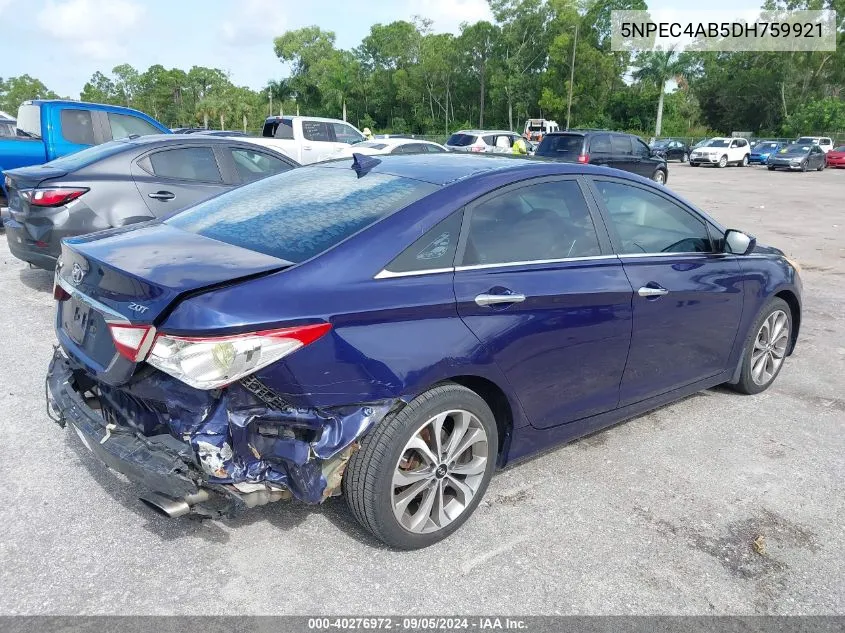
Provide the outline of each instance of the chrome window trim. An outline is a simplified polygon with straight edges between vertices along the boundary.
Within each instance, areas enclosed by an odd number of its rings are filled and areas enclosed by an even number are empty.
[[[398,272],[391,271],[384,269],[374,276],[374,279],[382,279],[406,277],[422,275],[427,275],[444,273],[449,272],[454,272],[455,268],[453,267],[448,267],[446,268],[428,269],[422,270]]]
[[[618,259],[617,255],[600,255],[596,256],[588,256],[565,258],[507,262],[458,266],[454,268],[455,272],[512,266],[522,266],[536,264],[550,264],[574,262],[585,261],[599,260]]]
[[[620,254],[617,256],[622,259],[627,258],[661,257],[697,256],[719,255],[723,255],[728,253],[712,252],[660,252],[656,253],[642,253]]]

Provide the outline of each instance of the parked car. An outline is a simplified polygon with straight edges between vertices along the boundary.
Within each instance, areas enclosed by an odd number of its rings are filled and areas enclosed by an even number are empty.
[[[691,150],[694,149],[707,145],[714,138],[703,138],[705,139],[701,139],[695,143],[691,146]]]
[[[56,278],[58,344],[47,375],[49,410],[109,466],[146,486],[145,502],[166,515],[217,515],[231,505],[250,506],[292,497],[314,504],[341,492],[366,530],[395,548],[421,548],[452,534],[478,507],[495,468],[723,382],[744,393],[760,393],[770,386],[795,346],[801,316],[801,284],[796,268],[778,251],[737,230],[729,230],[670,191],[625,171],[548,161],[463,156],[450,153],[333,161],[292,170],[218,196],[161,222],[65,240]]]
[[[833,147],[833,140],[829,137],[808,137],[800,137],[793,143],[796,145],[805,146],[818,145],[821,150],[825,153],[829,152]]]
[[[777,153],[781,149],[783,148],[783,144],[777,141],[773,141],[763,140],[764,141],[759,141],[753,146],[749,155],[749,164],[755,164],[766,165],[770,156]]]
[[[514,132],[503,130],[460,130],[451,135],[444,146],[451,151],[479,153],[511,153],[513,144],[521,136]]]
[[[143,113],[130,109],[117,106],[58,100],[35,100],[24,102],[19,109],[17,117],[18,136],[11,138],[0,138],[0,188],[4,187],[3,172],[19,167],[43,164],[56,158],[119,138],[135,135],[170,133],[169,129]]]
[[[841,145],[833,149],[826,154],[826,165],[830,167],[845,167],[845,145]]]
[[[8,217],[4,220],[10,250],[15,257],[39,267],[52,270],[60,253],[62,239],[162,217],[238,186],[296,166],[291,159],[268,148],[261,148],[232,139],[195,135],[154,135],[113,141],[53,161],[44,165],[20,168],[6,172],[6,184],[9,194]]]
[[[548,133],[541,142],[534,155],[560,161],[587,164],[602,165],[635,173],[663,184],[668,180],[668,167],[665,158],[655,152],[639,137],[623,133],[603,131],[578,131]]]
[[[199,134],[211,136],[234,137],[245,137],[250,135],[242,131],[222,130],[201,130],[195,133]]]
[[[822,171],[826,165],[826,157],[824,151],[817,145],[803,145],[793,144],[781,149],[777,153],[770,156],[767,165],[769,170],[773,170],[781,168],[804,171],[813,170]]]
[[[540,119],[528,119],[525,124],[522,136],[528,141],[541,142],[543,137],[549,133],[559,131],[560,127],[556,121],[539,118]]]
[[[192,127],[181,127],[177,128],[172,128],[171,131],[175,134],[189,134],[201,132],[205,132],[208,131],[204,128]]]
[[[244,140],[275,149],[304,165],[328,159],[340,149],[346,146],[365,141],[363,134],[353,126],[343,121],[327,118],[296,116],[273,116],[266,119],[261,137],[246,137]]]
[[[667,160],[678,160],[684,163],[688,161],[690,150],[688,146],[680,140],[668,139],[659,139],[650,144],[653,151],[662,156]]]
[[[690,165],[694,167],[702,165],[713,165],[721,168],[731,164],[745,167],[749,164],[750,148],[748,141],[744,138],[735,138],[717,137],[710,140],[707,144],[692,151],[690,155]]]
[[[367,141],[340,149],[331,158],[351,157],[355,153],[366,155],[397,154],[426,153],[442,153],[448,151],[445,147],[437,143],[422,140],[394,137]]]

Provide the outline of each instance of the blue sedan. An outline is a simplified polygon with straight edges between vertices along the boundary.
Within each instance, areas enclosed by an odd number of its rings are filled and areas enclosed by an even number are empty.
[[[402,550],[428,546],[455,531],[476,509],[496,468],[715,385],[728,384],[746,395],[762,392],[772,384],[795,345],[801,319],[801,283],[795,266],[779,251],[738,230],[728,230],[668,189],[629,173],[606,168],[495,157],[431,154],[349,158],[292,170],[213,198],[163,221],[66,240],[56,274],[56,331],[59,343],[47,376],[49,409],[58,423],[72,428],[101,460],[143,486],[142,501],[162,514],[214,516],[292,497],[311,504],[344,494],[352,513],[376,538]]]
[[[784,146],[783,143],[776,141],[760,141],[754,145],[749,156],[749,164],[767,165],[769,157],[775,154]]]

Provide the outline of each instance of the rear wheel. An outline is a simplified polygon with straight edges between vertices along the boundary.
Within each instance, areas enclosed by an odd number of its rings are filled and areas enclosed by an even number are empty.
[[[762,392],[772,384],[782,367],[790,341],[792,324],[789,306],[781,298],[773,298],[760,313],[751,330],[745,345],[739,382],[733,386],[737,391],[747,394],[754,394]]]
[[[498,451],[498,434],[495,419],[487,403],[476,393],[462,386],[449,383],[434,388],[420,395],[397,413],[384,419],[374,430],[363,438],[360,449],[351,459],[343,479],[343,490],[350,508],[357,520],[378,539],[398,549],[418,549],[442,540],[460,527],[477,507],[492,477]]]
[[[717,165],[719,168],[723,168],[727,166],[728,162],[728,160],[727,155],[723,155],[720,159]]]

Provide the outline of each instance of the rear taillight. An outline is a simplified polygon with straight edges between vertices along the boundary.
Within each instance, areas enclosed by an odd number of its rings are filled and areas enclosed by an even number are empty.
[[[42,207],[54,207],[64,205],[78,198],[88,191],[88,188],[75,188],[64,187],[60,188],[50,188],[22,190],[20,194],[31,206]]]
[[[578,163],[587,164],[589,161],[589,156],[586,154],[580,154],[577,159]]]
[[[146,360],[149,364],[193,387],[206,390],[222,387],[254,372],[317,340],[331,329],[330,323],[316,324],[228,336],[210,337],[185,337],[157,334],[148,355],[144,349],[148,344],[148,338],[140,333],[141,326],[109,325],[119,352],[134,361]],[[120,348],[118,336],[122,337],[125,351]],[[122,328],[131,328],[140,328],[134,333]]]
[[[137,362],[141,360],[146,356],[155,337],[155,328],[151,326],[135,325],[116,323],[107,323],[118,353],[133,362]]]
[[[471,149],[472,152],[482,152],[484,151],[484,147],[480,146],[472,146]]]

